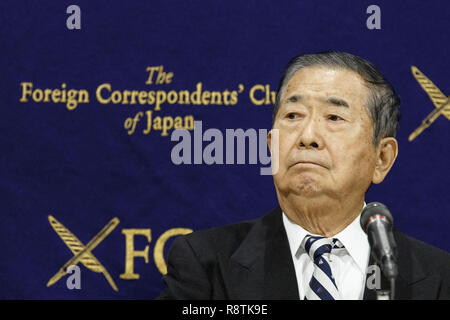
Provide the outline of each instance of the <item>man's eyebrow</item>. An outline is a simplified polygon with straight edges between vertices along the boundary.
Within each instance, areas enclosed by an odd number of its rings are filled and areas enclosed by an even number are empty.
[[[329,97],[325,99],[326,102],[337,106],[341,106],[349,108],[349,104],[343,99],[335,97]]]
[[[341,106],[349,108],[349,105],[345,99],[344,101],[344,99],[332,96],[326,98],[322,99],[327,103],[337,106]],[[305,98],[303,95],[299,94],[294,94],[290,96],[285,100],[285,103],[295,103],[300,102]]]
[[[294,94],[290,96],[285,100],[285,103],[293,103],[301,101],[303,98],[303,96],[299,94]]]

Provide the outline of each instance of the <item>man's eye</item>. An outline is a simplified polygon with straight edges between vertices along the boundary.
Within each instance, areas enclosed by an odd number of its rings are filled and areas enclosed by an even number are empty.
[[[332,121],[336,121],[343,120],[342,118],[336,115],[330,115],[329,114],[328,119]]]
[[[287,116],[289,119],[293,119],[297,118],[297,114],[293,113],[288,113]]]

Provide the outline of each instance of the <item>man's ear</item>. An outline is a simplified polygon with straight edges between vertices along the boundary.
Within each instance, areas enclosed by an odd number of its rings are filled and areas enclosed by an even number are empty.
[[[375,168],[372,180],[373,183],[378,184],[382,182],[385,178],[393,165],[398,154],[398,144],[396,139],[392,137],[388,137],[382,139],[379,143],[377,149],[377,156]]]
[[[271,142],[272,136],[272,131],[271,129],[268,133],[267,137],[267,141],[268,147],[270,152],[272,153],[271,145],[272,141]]]

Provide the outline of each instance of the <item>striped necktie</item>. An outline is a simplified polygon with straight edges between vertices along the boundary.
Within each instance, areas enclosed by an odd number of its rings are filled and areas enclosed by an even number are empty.
[[[314,269],[313,274],[305,293],[305,300],[337,300],[341,298],[329,264],[323,255],[331,252],[331,250],[335,248],[339,249],[343,249],[344,247],[339,240],[325,237],[307,235],[302,245],[308,255],[314,262]]]

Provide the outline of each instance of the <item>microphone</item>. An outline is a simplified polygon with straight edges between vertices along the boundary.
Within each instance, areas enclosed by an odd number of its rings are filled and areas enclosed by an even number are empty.
[[[380,266],[383,274],[389,281],[391,285],[391,296],[393,299],[395,280],[398,274],[397,261],[397,247],[392,232],[393,218],[389,210],[384,204],[377,202],[371,202],[363,209],[360,222],[362,228],[367,235],[371,249],[371,253],[375,260]]]

